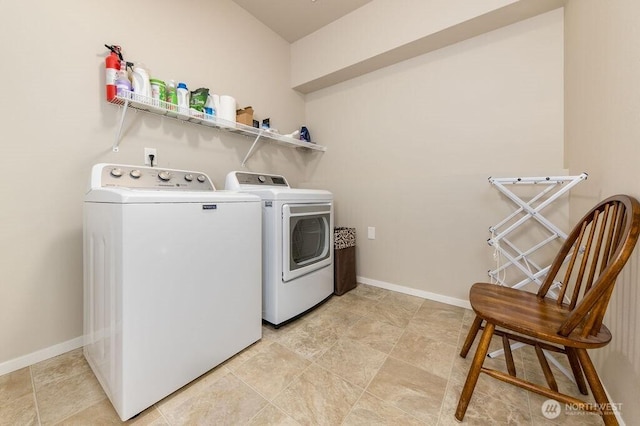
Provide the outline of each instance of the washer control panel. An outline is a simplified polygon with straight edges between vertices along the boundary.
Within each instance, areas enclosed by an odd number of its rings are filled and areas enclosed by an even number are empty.
[[[95,166],[92,175],[91,187],[95,188],[102,187],[120,187],[133,189],[156,190],[201,191],[215,191],[215,187],[207,175],[201,172],[136,166],[111,164],[101,164]]]
[[[244,187],[251,186],[272,186],[289,188],[289,185],[284,176],[234,171],[236,172],[231,172],[227,175],[225,189],[238,190]]]

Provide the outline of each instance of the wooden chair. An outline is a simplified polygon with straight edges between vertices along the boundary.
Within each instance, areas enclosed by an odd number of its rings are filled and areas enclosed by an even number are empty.
[[[484,329],[459,400],[455,417],[462,422],[480,373],[485,373],[492,377],[572,406],[600,413],[606,425],[618,425],[598,375],[586,350],[605,346],[611,339],[611,333],[602,322],[618,275],[634,249],[640,230],[640,203],[634,198],[624,195],[617,195],[604,200],[588,212],[572,231],[562,246],[537,294],[488,283],[475,283],[470,290],[470,303],[476,315],[459,356],[465,358],[480,329]],[[589,394],[583,377],[585,376],[597,404],[590,404],[560,392],[542,350],[566,354],[578,388],[583,395]],[[510,341],[518,341],[534,347],[549,388],[518,378],[510,349]],[[502,337],[508,374],[500,371],[483,367],[491,339],[494,334]]]

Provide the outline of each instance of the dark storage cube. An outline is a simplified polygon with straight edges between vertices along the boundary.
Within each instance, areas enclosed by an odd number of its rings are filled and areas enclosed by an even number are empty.
[[[355,239],[355,228],[336,227],[334,230],[334,294],[341,295],[355,288],[357,284],[356,281],[356,276]]]

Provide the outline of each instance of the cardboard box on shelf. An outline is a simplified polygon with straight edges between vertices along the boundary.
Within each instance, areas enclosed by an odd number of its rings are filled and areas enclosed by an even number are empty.
[[[254,125],[253,124],[253,109],[250,105],[246,107],[241,109],[236,110],[236,122],[250,126]]]

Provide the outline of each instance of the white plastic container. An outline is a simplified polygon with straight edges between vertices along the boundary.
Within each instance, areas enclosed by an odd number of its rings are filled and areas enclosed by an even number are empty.
[[[164,106],[166,97],[166,85],[164,81],[157,79],[152,78],[150,81],[152,101],[154,107],[162,108],[160,106]]]
[[[189,116],[189,91],[186,84],[182,82],[179,82],[176,91],[177,91],[178,111],[181,115]]]
[[[142,96],[143,98],[137,100],[142,102],[151,103],[151,98],[152,96],[150,82],[150,78],[148,73],[146,69],[142,65],[134,66],[132,76],[132,85],[134,94]]]

